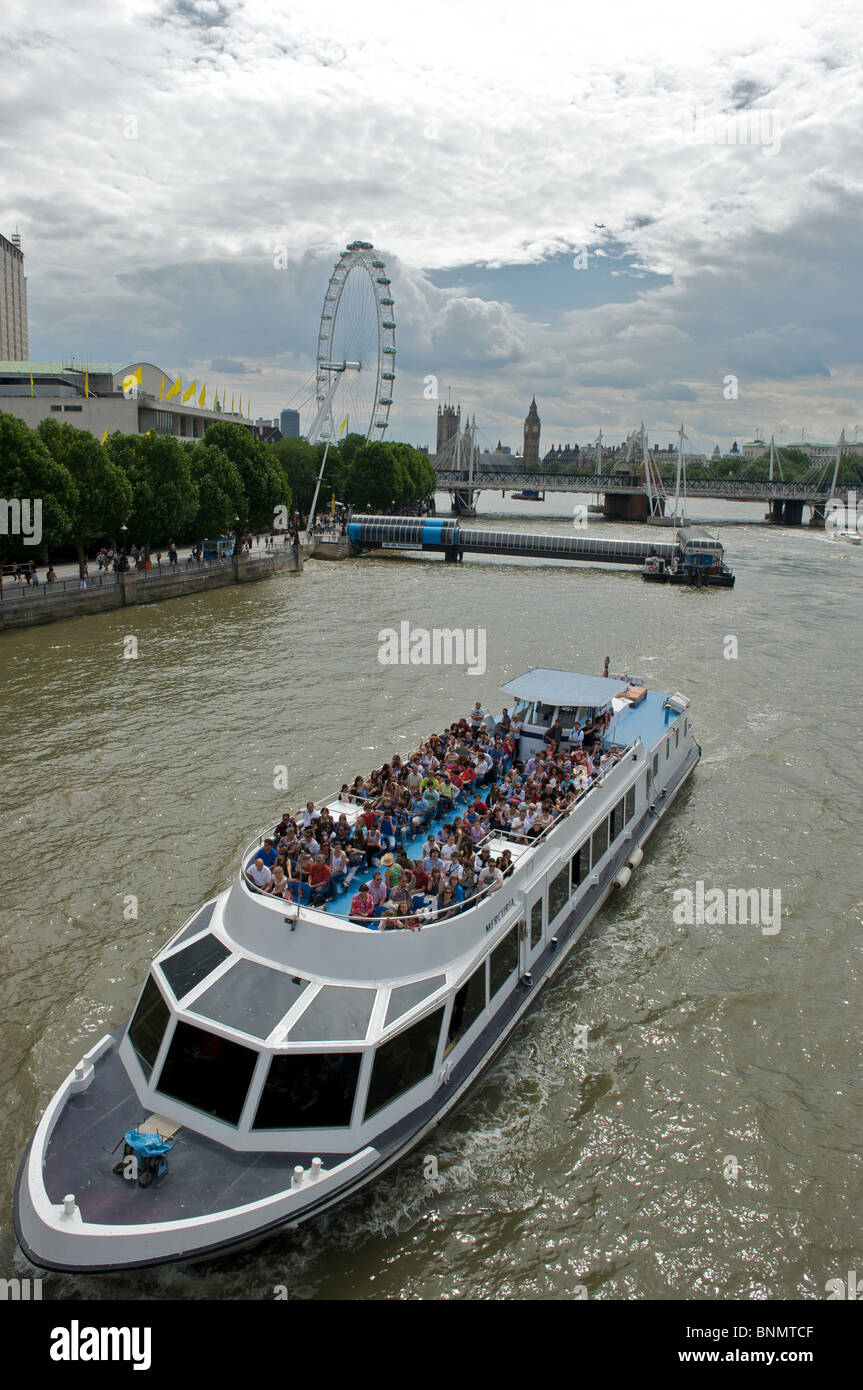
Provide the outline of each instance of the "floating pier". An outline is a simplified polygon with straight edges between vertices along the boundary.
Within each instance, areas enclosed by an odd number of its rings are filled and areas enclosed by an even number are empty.
[[[351,519],[346,534],[355,550],[410,550],[443,553],[447,561],[459,562],[465,554],[491,554],[633,566],[641,569],[644,579],[700,585],[733,587],[734,577],[724,562],[723,544],[698,528],[682,528],[672,541],[640,541],[609,538],[518,533],[468,528],[451,519],[423,518],[399,518],[369,515]]]

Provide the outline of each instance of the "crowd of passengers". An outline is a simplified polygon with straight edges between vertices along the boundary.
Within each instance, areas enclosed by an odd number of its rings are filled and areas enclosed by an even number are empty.
[[[522,761],[516,758],[522,721],[505,710],[497,721],[486,715],[478,700],[470,715],[428,739],[412,757],[403,760],[397,755],[380,769],[341,787],[338,802],[363,809],[351,826],[347,814],[316,808],[312,801],[294,815],[287,812],[244,873],[248,884],[258,891],[293,902],[307,902],[323,908],[346,891],[354,878],[372,877],[358,885],[349,908],[350,921],[379,929],[419,929],[424,918],[443,921],[499,889],[514,867],[510,849],[493,856],[486,840],[502,835],[524,844],[540,839],[621,756],[622,749],[601,747],[611,715],[575,724],[565,737],[559,718],[544,734],[545,747]],[[425,833],[426,840],[409,858],[406,846]]]

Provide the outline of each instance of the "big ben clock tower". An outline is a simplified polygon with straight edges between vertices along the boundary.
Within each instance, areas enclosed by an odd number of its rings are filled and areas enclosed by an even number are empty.
[[[536,401],[533,397],[529,411],[524,423],[524,436],[523,457],[525,465],[536,465],[539,461],[539,443],[541,422],[538,415]]]

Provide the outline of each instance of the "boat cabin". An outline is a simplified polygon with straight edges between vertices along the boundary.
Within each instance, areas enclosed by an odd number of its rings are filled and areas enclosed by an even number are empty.
[[[524,759],[545,747],[544,736],[556,719],[560,719],[564,740],[569,739],[576,722],[582,730],[589,721],[604,732],[616,711],[624,706],[614,703],[626,699],[628,684],[626,680],[579,674],[544,668],[535,668],[501,687],[505,694],[516,697],[517,704],[510,711],[511,716],[518,716],[522,724],[518,756]]]

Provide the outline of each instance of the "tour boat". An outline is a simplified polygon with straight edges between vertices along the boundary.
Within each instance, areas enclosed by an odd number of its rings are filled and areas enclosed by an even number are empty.
[[[522,719],[519,755],[527,760],[558,717],[566,737],[576,720],[593,719],[620,756],[545,833],[530,839],[495,833],[489,841],[493,856],[510,849],[513,867],[495,892],[469,900],[453,918],[426,921],[421,930],[375,930],[349,919],[350,891],[323,909],[255,892],[243,873],[265,837],[250,844],[228,888],[203,906],[156,955],[129,1023],[99,1039],[73,1067],[43,1112],[20,1167],[15,1192],[15,1229],[25,1255],[42,1268],[86,1272],[110,1271],[211,1257],[312,1219],[359,1191],[406,1155],[461,1101],[508,1039],[614,889],[624,887],[643,859],[642,850],[701,756],[684,695],[645,689],[635,681],[534,668],[502,687],[513,713]],[[330,810],[356,818],[362,807],[332,799]],[[406,847],[417,852],[422,835]]]

